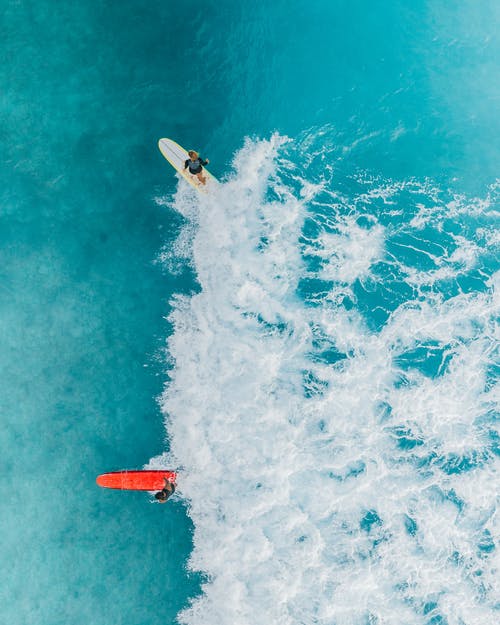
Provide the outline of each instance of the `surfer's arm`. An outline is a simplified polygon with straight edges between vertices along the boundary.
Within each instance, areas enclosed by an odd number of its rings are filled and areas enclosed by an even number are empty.
[[[168,490],[172,495],[174,491],[175,493],[175,483],[171,481],[167,478],[164,478],[165,485],[164,489]]]
[[[209,160],[208,159],[204,160],[200,158],[200,159],[202,166],[206,166],[209,162]]]
[[[185,160],[184,169],[187,169],[189,161],[190,160]]]

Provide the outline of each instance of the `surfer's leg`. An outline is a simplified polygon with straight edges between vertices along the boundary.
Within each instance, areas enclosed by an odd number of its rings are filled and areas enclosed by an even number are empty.
[[[200,171],[197,175],[198,178],[202,184],[204,184],[206,183],[206,179],[203,175],[203,171]]]

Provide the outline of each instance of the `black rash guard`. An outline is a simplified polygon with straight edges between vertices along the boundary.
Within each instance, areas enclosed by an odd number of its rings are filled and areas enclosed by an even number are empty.
[[[209,161],[204,160],[199,156],[196,160],[186,159],[184,169],[189,168],[189,172],[192,174],[197,174],[201,172],[203,168]]]
[[[176,489],[175,484],[171,482],[169,482],[169,486],[171,487],[165,486],[165,488],[161,491],[164,492],[167,496],[167,498],[174,494],[174,493]]]

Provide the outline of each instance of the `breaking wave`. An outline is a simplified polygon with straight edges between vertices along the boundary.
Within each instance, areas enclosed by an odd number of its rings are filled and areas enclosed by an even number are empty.
[[[194,547],[188,566],[206,576],[202,594],[178,618],[188,625],[318,624],[327,625],[407,624],[489,625],[499,619],[498,492],[499,445],[497,368],[498,356],[498,231],[495,227],[498,187],[492,186],[483,198],[468,198],[437,189],[430,181],[389,182],[344,167],[341,151],[323,130],[292,141],[277,135],[266,141],[248,140],[235,157],[233,171],[211,196],[202,197],[182,182],[170,204],[185,217],[185,224],[173,248],[162,251],[162,260],[171,272],[190,264],[200,286],[193,294],[174,297],[167,351],[172,365],[161,402],[170,444],[169,452],[152,463],[179,467],[179,493],[187,500],[194,527]]]

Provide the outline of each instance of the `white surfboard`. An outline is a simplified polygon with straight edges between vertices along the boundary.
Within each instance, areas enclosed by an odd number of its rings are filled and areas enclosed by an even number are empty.
[[[185,162],[189,157],[187,151],[174,141],[167,138],[161,138],[158,143],[159,148],[162,154],[174,168],[187,182],[200,191],[206,193],[217,183],[217,179],[204,167],[203,170],[206,180],[206,185],[202,184],[196,176],[189,173],[188,169],[184,169]]]

